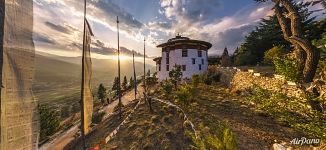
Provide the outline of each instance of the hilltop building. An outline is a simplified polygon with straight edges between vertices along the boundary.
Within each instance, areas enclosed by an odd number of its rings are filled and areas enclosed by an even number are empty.
[[[156,63],[156,69],[158,78],[160,81],[169,78],[169,72],[177,65],[181,66],[182,70],[183,78],[190,78],[194,74],[199,74],[207,71],[208,65],[208,57],[207,52],[212,46],[212,44],[204,41],[197,40],[193,40],[189,38],[178,35],[174,38],[170,39],[165,43],[159,45],[156,47],[162,48],[162,56],[154,59]]]

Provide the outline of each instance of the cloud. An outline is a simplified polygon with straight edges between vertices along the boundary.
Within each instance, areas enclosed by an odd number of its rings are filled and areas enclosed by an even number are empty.
[[[161,5],[162,9],[160,11],[165,14],[166,17],[171,18],[175,17],[177,19],[187,20],[194,21],[202,21],[209,20],[213,19],[214,15],[211,14],[217,14],[220,8],[221,4],[220,0],[161,0]]]
[[[46,21],[45,24],[47,26],[54,30],[67,34],[69,34],[73,32],[71,29],[75,29],[71,27],[69,28],[68,28],[64,26],[55,24],[48,21]]]
[[[120,26],[122,30],[122,32],[128,36],[135,36],[144,25],[141,22],[134,18],[135,17],[114,3],[110,0],[92,0],[87,2],[87,18],[93,21],[104,25],[114,31],[116,30],[116,17],[119,16]],[[84,3],[74,0],[66,0],[62,2],[66,7],[72,7],[72,9],[77,10],[76,15],[83,15]]]
[[[228,16],[220,17],[217,15],[222,8],[222,2],[219,0],[161,0],[160,2],[161,6],[160,13],[165,16],[167,20],[164,24],[154,21],[147,25],[154,31],[159,31],[167,33],[167,35],[172,36],[179,32],[184,36],[187,36],[194,39],[204,40],[212,43],[214,45],[209,52],[211,54],[220,54],[226,45],[231,51],[236,48],[244,39],[247,34],[254,29],[254,27],[260,19],[273,14],[271,8],[268,4],[250,5],[244,7],[233,14]],[[172,25],[167,27],[163,25],[171,23]]]
[[[62,51],[74,51],[78,53],[82,50],[82,41],[83,33],[82,31],[83,3],[75,0],[34,0],[35,27],[34,30],[34,40],[37,46],[43,51],[59,50]],[[99,24],[103,25],[114,31],[116,24],[115,20],[117,15],[119,17],[121,30],[126,34],[130,34],[129,36],[140,33],[136,33],[143,27],[143,24],[136,20],[134,17],[124,10],[110,1],[99,1],[93,0],[88,2],[88,15],[87,17],[92,26]],[[100,39],[100,37],[92,37],[91,52],[104,55],[116,55],[117,50],[107,43]],[[122,53],[126,55],[132,55],[132,50],[123,47]],[[136,56],[143,56],[137,53]]]
[[[150,28],[156,28],[171,29],[172,27],[172,22],[163,21],[165,22],[161,21],[152,21],[154,22],[149,22],[148,25]]]
[[[53,39],[47,36],[40,33],[38,33],[34,32],[33,35],[34,42],[35,41],[40,42],[48,44],[57,44],[57,42]]]

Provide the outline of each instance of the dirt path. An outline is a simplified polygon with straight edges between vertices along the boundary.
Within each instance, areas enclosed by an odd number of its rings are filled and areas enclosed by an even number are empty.
[[[196,101],[198,106],[193,108],[190,112],[192,118],[193,118],[198,122],[203,122],[213,120],[221,120],[226,123],[228,127],[232,129],[235,134],[239,150],[240,149],[271,149],[273,144],[276,141],[282,141],[289,142],[295,138],[301,138],[303,134],[291,128],[284,126],[282,126],[278,123],[272,118],[266,115],[253,110],[249,107],[240,103],[238,99],[242,97],[235,97],[230,94],[228,89],[220,85],[214,86],[200,86],[199,91],[200,95]],[[202,112],[204,113],[197,113]]]
[[[39,148],[41,150],[61,150],[69,143],[73,140],[75,139],[74,136],[78,131],[78,128],[79,124],[77,124],[69,129],[69,130],[65,132],[61,135],[56,138],[52,141],[46,144]],[[112,113],[114,108],[118,103],[118,101],[116,99],[115,101],[103,108],[103,109],[106,113],[106,116],[105,114],[104,119],[108,118]],[[126,105],[132,101],[134,100],[134,91],[132,90],[128,92],[123,96],[122,97],[122,102],[125,106]],[[138,85],[138,96],[136,97],[140,97],[142,94],[143,90],[140,85],[139,87]]]

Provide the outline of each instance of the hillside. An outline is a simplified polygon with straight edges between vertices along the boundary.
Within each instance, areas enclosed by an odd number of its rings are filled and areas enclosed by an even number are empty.
[[[36,65],[35,78],[33,88],[34,94],[37,99],[42,103],[52,102],[54,100],[67,101],[66,97],[70,97],[73,95],[76,95],[72,97],[78,97],[78,93],[80,89],[80,82],[81,66],[79,62],[81,58],[79,57],[65,57],[48,54],[40,53],[36,55]],[[94,90],[96,89],[99,83],[102,83],[109,88],[110,88],[114,78],[117,74],[117,64],[116,60],[92,59],[93,67],[93,74],[92,85]],[[126,75],[129,79],[133,73],[132,64],[132,60],[126,60],[121,63],[122,67],[121,74],[122,76]],[[143,64],[140,62],[136,62],[137,75],[141,75],[143,72]],[[146,68],[153,69],[154,67],[148,64]]]

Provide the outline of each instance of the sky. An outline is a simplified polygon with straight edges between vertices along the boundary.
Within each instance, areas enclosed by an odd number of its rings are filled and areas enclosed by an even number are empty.
[[[87,18],[95,35],[92,39],[92,56],[100,58],[116,58],[117,40],[116,17],[119,16],[120,40],[121,51],[125,56],[130,56],[132,50],[136,51],[138,56],[143,55],[144,39],[146,37],[146,54],[150,57],[161,56],[161,50],[155,46],[162,43],[178,34],[194,39],[208,41],[214,45],[209,51],[209,55],[220,55],[226,46],[231,53],[242,43],[246,35],[255,28],[261,18],[267,17],[273,15],[271,2],[261,3],[257,3],[252,0],[87,0]],[[72,57],[81,55],[83,20],[83,10],[84,4],[82,0],[34,0],[34,32],[33,36],[36,47],[36,51],[59,55]],[[311,9],[320,9],[322,6],[315,6]]]

